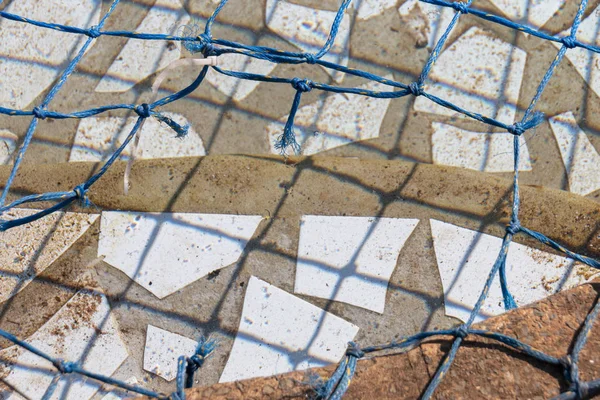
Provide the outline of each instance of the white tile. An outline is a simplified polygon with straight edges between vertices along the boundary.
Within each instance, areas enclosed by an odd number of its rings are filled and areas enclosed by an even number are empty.
[[[18,109],[24,109],[41,93],[49,87],[64,69],[67,63],[80,49],[88,38],[87,36],[71,34],[34,26],[30,24],[2,19],[0,33],[0,106]],[[87,28],[97,24],[101,9],[99,0],[80,0],[76,1],[64,0],[41,1],[37,0],[12,1],[3,11],[36,20],[54,23],[65,24]]]
[[[229,97],[233,97],[234,101],[240,101],[246,98],[261,83],[253,80],[244,80],[222,74],[211,68],[207,74],[206,79],[211,85],[224,94]],[[218,57],[218,64],[221,69],[263,75],[269,75],[273,69],[277,66],[277,64],[243,55],[239,54],[224,54]]]
[[[502,239],[497,237],[481,233],[436,220],[430,220],[434,247],[443,287],[446,314],[466,321],[478,299],[501,248]],[[542,299],[558,291],[574,287],[587,281],[598,275],[593,269],[569,259],[513,242],[509,248],[506,264],[506,272],[509,289],[519,307]],[[496,275],[486,300],[475,320],[476,322],[504,312],[499,276]]]
[[[551,128],[557,140],[559,149],[568,175],[569,187],[570,191],[584,196],[600,189],[600,155],[591,143],[584,132],[578,125],[572,112],[567,112],[549,119]]]
[[[391,99],[379,99],[371,97],[351,94],[332,94],[325,99],[299,108],[295,117],[294,129],[297,141],[301,146],[301,155],[311,155],[354,142],[375,138],[379,136],[381,126]],[[276,141],[283,132],[288,117],[287,115],[276,122],[267,125],[267,133],[272,153],[279,154],[280,150],[275,148]],[[391,91],[392,87],[375,82],[368,83],[357,88],[377,91]],[[391,74],[384,77],[391,80]]]
[[[124,92],[130,89],[137,83],[156,72],[162,70],[171,62],[180,58],[181,52],[181,42],[173,41],[169,46],[165,40],[147,40],[129,39],[127,43],[123,48],[95,89],[98,92]],[[134,31],[140,32],[164,34],[168,33],[175,34],[179,28],[188,23],[190,19],[180,0],[157,0],[144,19]]]
[[[374,17],[382,14],[388,9],[395,6],[398,0],[358,0],[357,3],[358,3],[357,18],[360,20],[367,20]]]
[[[336,11],[328,11],[315,9],[279,0],[266,0],[267,26],[278,35],[299,48],[304,52],[317,53],[326,42],[332,25],[336,15]],[[347,66],[348,62],[350,27],[350,20],[347,12],[343,18],[333,45],[329,52],[321,60]],[[343,79],[344,73],[336,71],[325,69],[339,84]]]
[[[143,366],[145,370],[161,377],[168,381],[174,380],[177,376],[177,360],[181,356],[191,357],[195,352],[198,342],[180,335],[159,328],[151,325],[147,325],[146,340],[144,351],[144,362]]]
[[[495,5],[507,18],[515,22],[522,23],[534,28],[542,28],[546,23],[566,2],[566,0],[491,0],[491,3]]]
[[[600,97],[600,55],[589,50],[577,47],[572,49],[567,50],[565,58],[569,60],[583,79],[587,82],[589,86],[596,95]],[[595,10],[591,12],[587,18],[583,19],[578,29],[576,37],[581,42],[597,46],[600,46],[600,4]],[[556,35],[562,37],[570,35],[570,28]],[[557,49],[561,47],[561,43],[551,42]]]
[[[11,159],[11,157],[16,148],[18,137],[14,134],[8,130],[4,129],[0,129],[0,165],[7,165]]]
[[[431,70],[430,79],[424,86],[425,91],[441,98],[471,112],[476,112],[508,124],[513,123],[526,59],[526,52],[507,43],[476,27],[472,27],[447,49],[443,51]],[[461,113],[457,113],[447,108],[440,106],[420,95],[415,101],[415,110],[425,112],[467,118]],[[500,98],[503,93],[506,99]]]
[[[161,299],[169,295],[218,269],[229,266],[237,260],[262,219],[260,216],[178,213],[102,212],[98,256],[105,256],[105,261],[123,272],[140,285]]]
[[[272,375],[322,366],[338,362],[345,353],[347,343],[353,339],[358,331],[358,327],[334,315],[324,311],[264,281],[252,276],[247,285],[240,325],[228,360],[219,382],[227,382],[256,377]]]
[[[50,356],[70,361],[82,363],[83,368],[98,374],[111,376],[128,356],[127,350],[119,335],[117,323],[110,314],[110,309],[106,296],[80,291],[47,322],[26,341]],[[3,379],[31,399],[41,399],[57,371],[51,363],[15,345],[0,351],[0,359],[14,361],[16,366],[6,365],[10,373]],[[84,400],[89,399],[97,392],[102,384],[77,374],[68,374],[61,378],[55,391],[50,399]],[[14,400],[22,398],[14,392],[8,399]]]
[[[418,223],[415,219],[322,216],[303,216],[301,220],[299,245],[294,292],[347,303],[380,313],[384,311],[388,282],[395,268],[400,251]]]
[[[512,172],[514,168],[514,152],[513,135],[509,133],[493,133],[493,134],[470,131],[446,124],[433,122],[432,147],[433,164],[453,166],[487,172]],[[532,167],[528,148],[524,137],[520,137],[520,150],[519,171],[531,171]]]
[[[57,212],[31,223],[13,228],[1,233],[0,245],[0,263],[2,267],[0,271],[0,303],[10,298],[28,285],[35,277],[41,273],[55,261],[77,241],[97,219],[98,215],[90,214]],[[29,216],[35,214],[38,210],[16,208],[4,213],[1,218],[5,220],[12,220]]]
[[[449,25],[456,12],[449,7],[442,7],[422,2],[418,0],[407,0],[398,9],[402,22],[415,33],[419,32],[424,37],[418,37],[419,41],[423,41],[427,43],[427,47],[431,49],[435,46]]]
[[[68,161],[99,161],[108,158],[125,140],[137,121],[137,117],[124,118],[120,117],[89,117],[81,120],[78,126],[70,156]],[[139,133],[140,139],[136,154],[136,159],[164,158],[194,156],[205,156],[205,151],[202,140],[197,132],[190,126],[187,137],[177,138],[175,132],[166,124],[159,121],[154,117],[146,119],[144,126]],[[179,114],[169,113],[162,113],[183,126],[189,123],[187,119]],[[120,160],[128,159],[131,155],[133,141],[121,152]]]

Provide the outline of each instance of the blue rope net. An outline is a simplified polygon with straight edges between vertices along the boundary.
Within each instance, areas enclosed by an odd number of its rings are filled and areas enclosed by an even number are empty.
[[[520,136],[544,121],[543,114],[535,111],[536,105],[553,74],[568,50],[578,47],[600,54],[600,48],[577,40],[576,35],[588,2],[582,0],[567,37],[558,37],[483,11],[471,8],[472,0],[465,2],[451,2],[443,0],[419,0],[426,3],[454,9],[456,13],[434,48],[417,80],[408,84],[394,81],[368,72],[339,65],[322,59],[332,47],[344,15],[352,0],[343,0],[338,10],[325,44],[317,53],[287,52],[268,47],[247,45],[213,37],[211,27],[228,0],[222,0],[208,20],[202,33],[197,25],[184,27],[181,36],[144,33],[125,31],[106,31],[102,29],[107,19],[115,10],[121,0],[114,0],[98,25],[87,29],[32,20],[22,16],[0,11],[0,17],[49,29],[88,36],[87,41],[68,65],[42,102],[31,110],[19,110],[0,107],[0,113],[12,116],[33,117],[17,155],[11,172],[0,197],[0,215],[18,205],[56,200],[55,205],[27,217],[11,220],[0,220],[0,232],[28,223],[65,208],[77,200],[88,206],[87,192],[107,171],[135,136],[145,119],[153,117],[168,124],[180,137],[187,133],[188,126],[182,126],[160,113],[159,108],[188,96],[200,86],[210,67],[222,74],[240,79],[289,84],[296,90],[287,122],[275,146],[284,154],[290,148],[298,153],[299,147],[293,128],[295,115],[303,93],[315,90],[390,99],[408,96],[422,96],[442,106],[463,114],[470,118],[502,129],[513,135],[514,166],[512,215],[503,238],[502,246],[477,302],[466,323],[454,329],[424,332],[382,345],[362,348],[350,342],[346,355],[328,381],[318,384],[315,390],[319,399],[340,399],[346,391],[354,374],[358,360],[367,354],[387,350],[403,351],[429,338],[448,335],[454,336],[452,346],[422,395],[422,399],[430,399],[451,365],[466,336],[473,335],[498,341],[544,363],[562,367],[569,388],[556,399],[583,399],[600,393],[600,380],[582,382],[579,377],[578,360],[592,326],[600,311],[600,302],[596,304],[588,315],[569,355],[559,358],[545,354],[514,338],[494,332],[474,329],[472,325],[484,302],[494,278],[499,272],[505,310],[518,307],[508,288],[505,269],[508,250],[515,235],[525,234],[573,259],[599,269],[600,261],[573,252],[546,236],[521,225],[519,218],[519,180]],[[115,104],[69,113],[56,112],[49,109],[50,103],[75,69],[92,42],[100,36],[115,36],[148,40],[162,40],[179,41],[192,53],[201,53],[206,57],[232,53],[283,64],[317,64],[323,67],[381,83],[389,87],[389,92],[334,86],[296,77],[290,78],[261,75],[223,69],[217,66],[204,66],[194,81],[182,90],[148,104]],[[534,96],[520,121],[510,125],[465,109],[424,91],[424,84],[452,30],[463,14],[469,14],[550,41],[560,43],[561,47],[538,86]],[[40,119],[84,118],[119,109],[132,110],[138,115],[137,121],[125,140],[96,173],[71,191],[46,193],[26,196],[5,205],[6,199]],[[42,399],[51,398],[61,375],[74,373],[133,392],[156,398],[185,399],[184,389],[192,386],[194,374],[215,348],[216,342],[212,340],[201,340],[194,354],[189,357],[181,356],[178,361],[177,390],[168,396],[85,370],[77,363],[54,358],[4,330],[0,330],[0,336],[51,362],[59,371]]]

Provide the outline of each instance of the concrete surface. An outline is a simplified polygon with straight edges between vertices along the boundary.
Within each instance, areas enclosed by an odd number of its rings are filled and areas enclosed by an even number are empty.
[[[510,209],[510,181],[467,170],[401,162],[339,158],[314,159],[308,158],[288,159],[247,156],[210,156],[203,158],[185,158],[139,161],[133,165],[129,195],[122,193],[124,162],[118,163],[90,192],[91,208],[72,211],[96,213],[103,209],[152,213],[160,212],[258,215],[262,220],[237,261],[197,280],[161,299],[98,257],[98,238],[103,226],[97,222],[55,262],[20,292],[3,305],[4,312],[0,327],[26,338],[41,328],[50,316],[81,288],[92,287],[106,295],[130,355],[113,376],[126,380],[134,377],[142,385],[166,392],[172,389],[167,381],[143,368],[147,330],[150,325],[195,341],[212,334],[219,339],[220,345],[199,376],[199,384],[218,382],[236,340],[246,337],[238,334],[246,319],[242,318],[242,310],[253,305],[247,301],[248,282],[256,277],[290,296],[357,326],[359,330],[354,338],[363,346],[384,342],[423,330],[438,329],[456,325],[460,320],[446,315],[442,266],[449,253],[439,250],[429,224],[434,220],[452,224],[458,235],[465,228],[480,232],[479,240],[485,242],[502,234]],[[347,217],[395,218],[419,221],[395,259],[395,268],[389,279],[378,278],[376,284],[387,288],[383,314],[341,301],[304,295],[295,291],[296,267],[298,252],[301,235],[301,220],[304,215]],[[586,255],[598,257],[600,250],[599,203],[560,191],[523,186],[521,219],[524,226],[537,230]],[[595,272],[588,268],[559,262],[549,272],[560,278],[546,277],[544,266],[556,256],[554,252],[519,234],[515,240],[525,248],[537,278],[509,280],[518,304],[525,304],[567,287],[570,276],[580,282],[593,278]],[[91,162],[48,165],[42,171],[34,164],[24,166],[15,183],[14,193],[22,195],[34,190],[66,190],[86,178],[95,167]],[[277,352],[299,367],[308,356],[295,348],[285,349],[277,346]],[[274,319],[265,314],[262,318],[250,317],[252,321],[270,322],[262,329],[278,329]],[[167,260],[160,271],[165,274],[177,274],[177,269]],[[323,239],[323,244],[345,253],[342,246]],[[328,259],[315,264],[332,273]],[[466,264],[458,265],[467,280],[471,276]],[[10,170],[6,167],[0,169],[0,180],[5,178]],[[130,229],[136,230],[136,214],[132,214]],[[529,290],[531,281],[538,281],[538,290]],[[172,257],[185,257],[186,251],[180,251]],[[489,316],[502,310],[493,306]],[[468,182],[466,190],[456,182]],[[144,259],[139,267],[141,272],[147,263]],[[288,311],[290,325],[295,317]]]
[[[408,160],[456,166],[510,176],[513,167],[510,135],[490,135],[488,126],[451,113],[422,98],[368,100],[354,95],[329,95],[316,91],[303,95],[296,130],[307,154]],[[470,16],[461,16],[426,85],[428,90],[463,106],[510,123],[521,117],[558,49],[554,45],[537,38]],[[546,121],[523,137],[522,182],[563,189],[598,199],[600,186],[597,180],[600,143],[598,112],[598,56],[581,49],[571,49],[535,108],[551,118],[570,113],[575,130],[567,135],[587,142],[586,153],[570,158],[564,148],[565,138]],[[273,154],[272,138],[281,133],[282,121],[289,113],[294,93],[289,85],[237,81],[211,71],[200,88],[187,98],[161,109],[179,114],[191,124],[203,145],[189,143],[188,155],[213,154]],[[415,80],[453,11],[413,1],[357,1],[345,16],[330,58],[345,64],[407,83]],[[174,59],[192,56],[178,44],[102,37],[96,41],[50,107],[62,111],[79,110],[112,103],[141,103],[151,98],[150,88],[161,69]],[[214,26],[214,37],[296,51],[313,50],[322,45],[339,1],[289,0],[232,0],[223,10]],[[37,105],[78,44],[75,35],[51,32],[10,21],[1,21],[0,54],[4,54],[1,105],[29,109]],[[216,5],[217,1],[134,0],[122,2],[104,29],[197,34]],[[78,120],[56,121],[50,119],[40,123],[26,161],[38,163],[61,162],[76,158],[73,153],[90,146],[92,152],[104,153],[115,147],[120,127],[114,126],[102,133],[107,142],[80,140],[81,125]],[[473,6],[558,34],[564,34],[575,14],[578,3],[555,0],[543,3],[521,0],[479,0]],[[347,87],[358,87],[369,83],[346,74],[329,74],[323,67],[306,65],[277,65],[236,55],[224,55],[219,62],[223,68],[286,77],[300,77]],[[91,26],[110,4],[99,0],[79,2],[77,7],[65,12],[64,0],[3,2],[0,8],[45,20]],[[598,0],[589,1],[578,39],[595,44],[600,14]],[[199,68],[189,66],[170,71],[160,91],[163,95],[182,88],[193,80]],[[23,138],[29,118],[0,116],[0,129]],[[151,157],[159,156],[150,142],[140,149]],[[171,139],[173,149],[181,149],[181,143],[160,134],[162,142]],[[110,112],[100,117],[124,118],[126,113]],[[11,136],[5,141],[9,152],[14,148]],[[591,172],[585,176],[574,172],[583,168]]]
[[[1,236],[0,259],[8,267],[0,278],[0,326],[24,338],[34,338],[86,288],[106,298],[128,356],[113,376],[164,392],[172,391],[173,362],[178,340],[167,340],[158,353],[148,333],[153,326],[189,344],[214,333],[222,342],[199,376],[199,384],[216,383],[237,359],[229,354],[236,344],[248,348],[281,330],[269,315],[241,318],[257,304],[248,286],[257,280],[289,300],[265,304],[275,310],[282,302],[291,307],[282,323],[292,325],[295,311],[308,307],[319,322],[297,337],[286,336],[267,351],[264,375],[316,365],[337,358],[315,350],[317,342],[338,349],[352,336],[365,346],[423,330],[453,326],[470,311],[479,288],[470,284],[482,278],[497,249],[509,211],[512,158],[512,136],[492,134],[488,127],[411,97],[391,100],[312,92],[303,95],[295,127],[305,155],[339,156],[348,158],[283,160],[270,157],[289,112],[295,90],[287,85],[238,81],[210,71],[201,87],[185,99],[160,109],[182,124],[191,124],[190,136],[182,140],[154,119],[146,122],[136,151],[129,196],[123,195],[123,164],[116,165],[90,192],[91,209],[72,208],[81,214],[60,214]],[[522,137],[521,182],[538,186],[523,189],[521,219],[525,226],[540,231],[583,254],[600,257],[599,205],[576,195],[600,201],[599,83],[598,56],[575,48],[568,53],[536,107],[550,118]],[[521,117],[557,50],[554,44],[469,16],[462,16],[426,83],[427,90],[463,106],[510,123]],[[356,0],[343,19],[340,33],[327,59],[407,83],[415,80],[453,12],[412,0]],[[115,103],[140,103],[152,100],[151,87],[161,70],[174,60],[191,55],[178,44],[102,37],[96,40],[49,108],[66,112]],[[57,162],[105,160],[119,144],[136,114],[112,111],[84,121],[47,119],[40,122],[11,196],[70,189],[88,178],[93,165]],[[231,0],[215,22],[214,37],[294,51],[313,51],[323,45],[339,0]],[[83,38],[0,19],[0,106],[30,109],[39,103],[81,43]],[[509,283],[520,305],[593,278],[595,273],[519,234],[509,256]],[[104,29],[197,35],[219,1],[173,0],[123,0]],[[569,27],[578,4],[565,1],[477,0],[473,6],[559,34]],[[0,9],[39,19],[87,27],[96,24],[110,2],[98,0],[4,0]],[[222,68],[279,76],[307,78],[328,84],[384,90],[384,86],[312,65],[277,65],[236,55],[219,57]],[[0,163],[10,165],[31,118],[0,116]],[[191,65],[170,70],[161,86],[161,96],[182,89],[194,79],[199,68]],[[600,0],[590,0],[578,38],[597,44]],[[319,228],[306,256],[307,219],[337,220],[339,234]],[[340,318],[347,330],[336,338],[318,342],[320,328],[326,318]],[[484,319],[502,312],[497,281],[479,318]],[[123,223],[109,234],[100,211],[123,211]],[[74,380],[83,390],[78,398],[103,398],[106,390]],[[407,228],[393,233],[394,247],[379,233],[386,223]],[[248,377],[252,366],[240,361],[241,371],[228,376]],[[187,158],[183,156],[255,154],[247,157]],[[0,373],[10,385],[17,370],[11,367]],[[207,214],[222,215],[214,224],[202,220]],[[38,391],[48,382],[48,372],[40,374]],[[0,185],[5,181],[9,169],[0,169]],[[195,222],[168,213],[187,213]],[[135,236],[139,239],[135,249],[126,241]],[[254,221],[251,227],[239,223],[246,217]],[[130,158],[133,150],[128,148],[121,159]],[[77,343],[93,346],[88,337]],[[544,188],[570,190],[571,195]],[[102,248],[102,237],[112,243]]]
[[[544,364],[494,341],[469,336],[463,343],[453,364],[432,399],[550,399],[567,390],[562,368]],[[585,318],[598,299],[599,285],[597,281],[553,296],[545,300],[476,325],[476,329],[486,329],[515,337],[536,349],[555,357],[564,357],[571,350],[571,346]],[[403,354],[376,357],[358,361],[356,374],[344,399],[414,399],[420,396],[452,343],[449,336],[427,341],[423,344]],[[315,394],[310,384],[318,376],[326,380],[332,373],[335,367],[327,367],[300,372],[191,389],[186,391],[186,398],[192,400],[210,399],[215,400],[308,398]],[[600,370],[597,366],[600,334],[596,328],[589,336],[580,356],[579,371],[582,382],[597,380],[600,376]]]

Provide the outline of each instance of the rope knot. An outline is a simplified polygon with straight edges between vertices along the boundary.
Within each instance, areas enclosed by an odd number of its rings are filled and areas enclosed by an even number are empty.
[[[519,222],[517,221],[511,221],[509,225],[506,227],[506,231],[513,236],[519,232],[520,232],[521,228]]]
[[[194,355],[188,358],[187,361],[187,369],[188,373],[194,373],[200,368],[201,368],[204,362],[205,358],[204,356],[198,354],[194,354]]]
[[[507,128],[508,132],[512,134],[517,136],[521,136],[525,131],[526,130],[522,123],[521,122],[517,122]]]
[[[317,58],[311,53],[305,53],[304,56],[305,59],[307,64],[314,64],[317,62]]]
[[[460,13],[467,14],[469,13],[468,5],[466,3],[462,2],[453,2],[455,3],[451,3],[450,6]]]
[[[364,353],[357,344],[353,342],[348,342],[348,347],[346,351],[346,355],[354,357],[358,359],[364,357]]]
[[[469,331],[468,329],[465,325],[460,325],[455,331],[455,336],[457,337],[461,337],[459,338],[464,339],[469,335]]]
[[[409,92],[413,95],[415,96],[419,96],[423,94],[424,93],[423,86],[421,83],[417,82],[412,82],[408,87]]]
[[[101,34],[97,26],[94,25],[88,29],[87,34],[88,36],[93,38],[95,39],[102,35]]]
[[[77,367],[77,364],[72,362],[66,361],[59,359],[58,359],[53,362],[53,364],[62,374],[66,374],[74,372],[76,367]]]
[[[589,397],[589,384],[586,382],[575,381],[577,382],[573,382],[571,390],[576,393],[577,397],[577,399],[581,400],[588,399]]]
[[[135,107],[134,111],[141,117],[143,118],[147,118],[151,116],[150,111],[151,111],[149,105],[146,103],[144,103],[140,105],[136,107]]]
[[[44,109],[36,106],[37,107],[34,107],[32,111],[33,115],[39,119],[43,120],[47,118],[48,115]]]
[[[293,78],[291,84],[293,88],[300,92],[309,92],[312,90],[313,86],[313,82],[310,80],[305,79]]]
[[[88,188],[85,188],[84,184],[82,184],[77,186],[73,190],[76,196],[82,203],[85,207],[89,206],[90,205],[90,201],[87,195]]]
[[[205,33],[201,33],[203,34],[198,35],[197,39],[199,40],[199,49],[203,54],[206,57],[210,56],[215,55],[215,49],[212,42],[212,38],[209,34]]]
[[[568,36],[566,37],[561,38],[561,41],[564,46],[569,49],[575,48],[577,46],[575,37]]]

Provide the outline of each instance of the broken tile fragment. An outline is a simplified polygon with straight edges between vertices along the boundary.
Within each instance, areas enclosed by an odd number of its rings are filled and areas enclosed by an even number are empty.
[[[129,39],[96,88],[96,92],[124,92],[130,89],[136,84],[152,74],[165,68],[169,63],[180,58],[181,52],[181,43],[177,41]],[[175,34],[177,30],[189,22],[190,18],[180,0],[157,0],[146,16],[134,31],[139,32],[163,34]]]
[[[432,219],[430,221],[433,237],[434,249],[442,282],[446,315],[453,316],[463,321],[467,320],[477,301],[501,248],[502,242],[500,238]],[[598,271],[567,258],[517,243],[511,242],[506,262],[506,273],[509,290],[519,306],[526,305],[547,297],[561,290],[568,289],[590,280],[599,275]],[[488,296],[475,321],[476,322],[505,312],[499,278],[497,274],[490,287]]]
[[[32,280],[46,269],[74,244],[100,216],[93,214],[62,212],[56,212],[31,223],[10,229],[1,233],[0,248],[0,263],[2,267],[0,271],[0,303],[10,298],[27,286]],[[0,218],[7,220],[12,220],[29,216],[39,212],[38,210],[19,208],[4,212]]]
[[[595,191],[600,189],[600,154],[592,144],[584,132],[578,125],[572,112],[567,112],[549,119],[550,125],[558,144],[562,159],[568,176],[569,190],[574,193],[585,196]]]
[[[248,281],[239,328],[228,360],[219,382],[228,382],[262,376],[267,376],[331,364],[339,361],[345,353],[348,344],[358,332],[358,327],[342,319],[253,276]]]
[[[117,323],[111,314],[108,302],[104,295],[80,290],[53,316],[37,331],[27,339],[28,343],[52,357],[79,363],[85,369],[101,375],[111,376],[128,356],[127,350],[119,335]],[[2,379],[22,393],[32,399],[41,399],[48,388],[54,376],[58,373],[51,363],[17,345],[15,345],[0,351],[0,368],[4,367],[8,374]],[[51,399],[88,400],[103,386],[97,381],[86,378],[78,374],[65,374],[61,378]],[[14,391],[7,399],[14,400],[23,399]]]
[[[514,136],[507,132],[489,133],[475,132],[453,126],[448,124],[432,122],[433,133],[431,138],[432,146],[432,156],[434,164],[453,166],[486,172],[514,172]],[[532,171],[532,166],[528,148],[524,137],[520,137],[520,144],[519,171]]]
[[[149,213],[108,211],[102,213],[98,255],[105,257],[104,261],[123,272],[137,283],[161,299],[177,291],[214,271],[228,266],[236,262],[262,219],[260,216],[182,213]]]
[[[429,76],[430,81],[423,86],[425,91],[466,110],[494,118],[506,124],[512,124],[515,118],[516,106],[522,81],[526,58],[526,52],[497,38],[491,34],[477,27],[472,27],[444,51],[434,65]],[[415,110],[423,112],[466,118],[463,114],[441,106],[420,95],[415,101]]]
[[[400,251],[418,223],[416,219],[360,217],[316,216],[303,216],[301,220],[299,245],[294,292],[350,304],[380,313],[384,311],[388,282],[396,266]]]
[[[0,33],[0,100],[0,106],[18,109],[25,109],[36,98],[51,85],[64,69],[66,64],[81,48],[88,38],[84,35],[79,35],[62,32],[2,18]],[[88,28],[98,24],[101,10],[97,0],[82,0],[78,1],[54,0],[50,6],[47,2],[35,0],[10,1],[3,11],[40,21]]]
[[[379,136],[382,123],[390,103],[390,99],[380,99],[367,96],[348,94],[331,94],[324,99],[299,108],[295,117],[294,131],[296,135],[296,140],[301,145],[301,155],[311,155],[351,143],[375,138]],[[288,116],[286,115],[279,120],[268,125],[267,132],[271,153],[278,154],[282,151],[275,148],[276,141],[283,132]],[[392,87],[373,81],[357,88],[377,91],[391,91]],[[384,77],[391,80],[391,74]]]
[[[81,120],[78,126],[70,156],[68,161],[99,161],[108,159],[125,140],[137,121],[137,117],[124,118],[120,117],[89,117]],[[140,138],[136,153],[136,159],[167,158],[206,155],[202,140],[196,131],[190,126],[187,136],[178,139],[175,132],[168,125],[153,118],[148,118],[139,132]],[[163,113],[184,127],[189,121],[179,114],[169,113]],[[123,151],[118,159],[123,160],[130,158],[133,145],[133,140]]]
[[[285,40],[298,47],[304,52],[316,54],[325,45],[337,12],[315,9],[279,0],[266,0],[266,20],[268,28]],[[347,12],[343,17],[337,35],[331,48],[321,59],[325,61],[347,66],[348,62],[350,29],[350,19]],[[336,82],[340,83],[343,79],[345,73],[328,69],[324,70],[333,77]]]
[[[197,346],[197,342],[184,336],[161,329],[152,325],[147,325],[146,340],[144,351],[144,370],[148,371],[161,377],[168,381],[174,380],[177,375],[177,363],[180,356],[191,357],[195,352]]]

